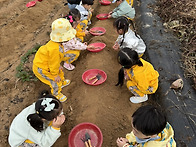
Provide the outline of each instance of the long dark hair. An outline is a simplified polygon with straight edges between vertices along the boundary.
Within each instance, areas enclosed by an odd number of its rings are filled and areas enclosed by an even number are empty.
[[[43,93],[41,97],[35,104],[35,113],[28,115],[27,119],[31,126],[36,130],[40,132],[43,130],[44,130],[44,124],[43,119],[48,120],[46,121],[51,121],[55,118],[61,113],[62,109],[62,103],[52,95]],[[48,110],[46,108],[48,107],[47,104],[43,104],[43,101],[47,101],[48,100],[52,100],[48,103],[51,105],[54,105],[54,107]]]
[[[118,83],[115,85],[118,86],[118,85],[122,86],[124,82],[124,69],[129,69],[133,66],[135,65],[142,66],[143,66],[142,62],[141,62],[137,52],[133,50],[130,48],[124,47],[126,48],[122,48],[118,53],[118,61],[120,65],[121,63],[122,67],[119,71],[118,76]]]
[[[121,28],[123,31],[123,39],[120,44],[121,47],[124,41],[125,33],[128,31],[130,24],[132,27],[136,37],[139,39],[141,38],[137,35],[134,24],[132,20],[127,18],[128,17],[122,16],[120,17],[119,17],[114,21],[113,25],[117,30],[118,32]]]

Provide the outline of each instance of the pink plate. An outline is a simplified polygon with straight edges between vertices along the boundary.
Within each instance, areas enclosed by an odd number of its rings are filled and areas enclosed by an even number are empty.
[[[82,79],[86,84],[94,86],[99,85],[105,82],[107,78],[107,76],[105,72],[101,70],[97,69],[90,69],[86,71],[85,71],[82,76]],[[97,82],[93,84],[93,82],[97,79],[95,78],[91,80],[89,79],[95,76],[97,75],[100,75],[100,78]]]
[[[95,28],[91,28],[89,32],[93,35],[95,36],[99,36],[104,34],[106,32],[105,28],[101,27],[93,27]]]
[[[111,3],[111,1],[106,0],[102,0],[98,2],[102,5],[110,5]]]
[[[110,14],[99,14],[95,16],[100,20],[103,20],[108,19],[108,15]]]
[[[81,123],[74,127],[71,131],[69,135],[68,140],[69,147],[84,147],[85,145],[83,141],[80,139],[85,137],[85,133],[88,133],[90,135],[91,139],[91,143],[93,147],[95,146],[96,147],[100,147],[102,146],[103,138],[101,130],[95,125],[91,123],[85,122],[86,123]]]
[[[105,48],[106,46],[106,44],[101,42],[96,42],[98,43],[94,43],[87,45],[90,46],[91,46],[95,48],[96,49],[91,48],[93,49],[86,49],[92,52],[99,52]]]
[[[32,2],[28,2],[26,5],[26,7],[29,7],[27,8],[32,7],[36,5],[36,1],[30,1]]]

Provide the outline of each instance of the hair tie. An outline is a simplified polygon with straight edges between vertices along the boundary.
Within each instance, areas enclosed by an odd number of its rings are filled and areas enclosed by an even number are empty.
[[[71,16],[67,16],[71,19],[69,20],[71,24],[73,21],[73,17]]]
[[[44,109],[44,111],[48,111],[46,112],[53,110],[55,106],[55,103],[50,104],[50,103],[52,100],[52,98],[46,98],[42,101],[41,105],[43,106],[47,105],[46,106]]]

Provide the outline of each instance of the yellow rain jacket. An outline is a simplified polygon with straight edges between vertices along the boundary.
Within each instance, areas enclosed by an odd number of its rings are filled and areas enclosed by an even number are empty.
[[[64,61],[64,50],[62,45],[59,44],[61,43],[54,42],[50,40],[46,45],[41,46],[37,52],[33,61],[33,64],[38,67],[46,71],[50,72],[53,77],[54,75],[54,79],[59,73],[60,62]]]
[[[153,67],[150,63],[146,61],[141,58],[140,59],[140,60],[143,64],[143,66],[140,66],[136,65],[131,68],[126,70],[127,74],[130,79],[127,82],[127,87],[129,90],[131,86],[132,87],[134,88],[134,92],[136,92],[139,96],[143,96],[145,94],[150,94],[155,93],[158,87],[158,80],[159,74]]]
[[[136,138],[134,134],[133,133],[133,132],[130,133],[126,135],[126,137],[129,141],[130,146],[128,147],[134,147],[132,146],[137,145],[137,147],[176,147],[176,143],[174,139],[174,132],[170,124],[168,122],[164,130],[160,133],[158,135],[160,138],[156,140],[150,141],[148,141],[144,143],[139,143],[139,145],[136,141]]]

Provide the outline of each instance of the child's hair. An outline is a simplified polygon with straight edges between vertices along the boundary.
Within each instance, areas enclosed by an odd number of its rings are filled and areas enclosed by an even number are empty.
[[[117,30],[118,32],[121,28],[123,31],[123,39],[121,43],[120,44],[121,47],[124,41],[125,34],[128,30],[129,29],[129,25],[131,25],[133,28],[135,35],[139,40],[140,38],[136,33],[136,32],[133,21],[124,16],[122,16],[118,17],[114,22],[113,25]]]
[[[130,48],[124,47],[126,48],[122,48],[118,53],[118,61],[122,66],[122,67],[119,72],[118,75],[118,83],[115,85],[118,86],[118,85],[122,86],[124,82],[124,69],[128,69],[135,65],[142,66],[143,66],[142,62],[141,62],[137,52],[133,50]]]
[[[46,121],[51,121],[55,118],[57,118],[61,112],[62,110],[62,103],[52,95],[51,95],[47,93],[43,93],[41,97],[35,104],[35,113],[28,115],[27,119],[31,126],[36,130],[42,132],[40,131],[44,130],[44,124],[43,119],[48,120]]]
[[[69,21],[72,26],[73,22],[77,21],[77,19],[80,20],[81,16],[80,11],[77,9],[72,9],[68,12],[70,13],[63,18],[67,18],[65,19],[69,20]]]
[[[94,4],[94,0],[82,0],[82,2],[83,6],[85,4],[89,5],[93,5]]]
[[[166,126],[167,120],[166,122],[166,117],[164,113],[161,109],[159,109],[152,105],[144,105],[146,106],[142,106],[135,111],[132,116],[133,120],[133,124],[134,128],[135,128],[143,134],[147,136],[152,135],[159,134]]]

